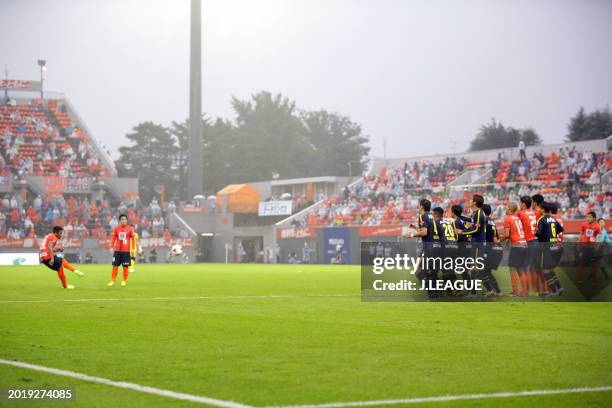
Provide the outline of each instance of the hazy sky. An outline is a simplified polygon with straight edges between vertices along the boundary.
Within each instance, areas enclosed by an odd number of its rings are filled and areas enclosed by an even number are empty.
[[[203,0],[203,110],[212,116],[231,117],[230,96],[245,98],[260,90],[278,91],[296,100],[299,107],[306,109],[324,108],[351,116],[371,138],[372,154],[382,155],[382,140],[386,137],[388,157],[451,152],[454,140],[458,151],[464,150],[481,124],[494,117],[513,127],[533,126],[548,144],[562,141],[568,120],[582,104],[588,111],[612,102],[612,0],[493,1],[291,0]],[[137,123],[147,120],[165,124],[188,117],[189,0],[0,0],[0,70],[8,69],[10,79],[36,79],[38,75],[37,58],[48,60],[47,89],[66,93],[93,132],[116,155],[126,133]]]

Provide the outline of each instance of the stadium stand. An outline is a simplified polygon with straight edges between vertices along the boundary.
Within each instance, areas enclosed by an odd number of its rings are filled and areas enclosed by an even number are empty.
[[[89,141],[82,129],[75,125],[65,110],[64,106],[56,100],[48,100],[48,108],[43,108],[39,99],[34,99],[26,104],[8,103],[0,106],[0,164],[6,174],[10,173],[21,176],[30,175],[42,176],[57,175],[64,177],[105,176],[110,175],[110,171],[101,164],[95,148]]]
[[[574,147],[564,147],[547,155],[535,152],[532,158],[520,162],[518,158],[509,162],[500,152],[497,160],[473,161],[447,159],[435,165],[427,162],[415,162],[412,166],[405,163],[403,167],[382,167],[379,174],[366,176],[341,194],[328,198],[308,211],[290,221],[294,227],[364,226],[410,224],[414,222],[419,199],[424,195],[431,196],[433,204],[448,209],[455,204],[466,205],[472,193],[481,193],[492,206],[494,216],[501,219],[508,201],[518,201],[520,196],[541,193],[560,204],[566,219],[581,218],[587,212],[593,210],[600,214],[609,216],[612,208],[612,191],[609,184],[602,183],[602,177],[612,169],[612,157],[609,153],[599,152],[595,153],[589,149],[579,150]],[[483,183],[463,186],[464,195],[438,187],[451,184],[464,172],[483,168],[490,176]]]
[[[4,246],[14,246],[16,242],[29,241],[31,246],[37,246],[38,238],[47,234],[53,225],[62,225],[65,229],[65,239],[96,239],[103,242],[118,223],[117,217],[121,213],[127,214],[131,224],[135,226],[142,238],[160,238],[165,242],[188,237],[184,229],[176,229],[171,232],[168,227],[168,213],[155,198],[147,205],[143,205],[136,195],[118,200],[110,195],[101,199],[92,193],[76,194],[55,192],[40,194],[26,181],[39,176],[52,181],[56,178],[78,180],[101,180],[112,176],[115,170],[104,164],[103,153],[77,120],[68,113],[67,100],[47,99],[43,105],[38,98],[17,101],[10,97],[0,107],[0,175],[3,185],[14,186],[0,195],[0,238]],[[17,188],[20,182],[30,188]]]

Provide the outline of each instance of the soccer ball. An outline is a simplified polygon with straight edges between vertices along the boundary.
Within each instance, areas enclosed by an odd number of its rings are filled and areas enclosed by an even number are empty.
[[[183,253],[183,249],[181,245],[180,244],[176,244],[171,247],[171,251],[172,255],[177,256],[182,255]]]

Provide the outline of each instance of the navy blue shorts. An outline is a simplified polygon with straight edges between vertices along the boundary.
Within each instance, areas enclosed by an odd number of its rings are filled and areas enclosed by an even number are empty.
[[[130,265],[131,261],[131,257],[130,252],[125,252],[115,251],[113,255],[113,260],[112,265],[115,266],[123,266],[127,267]]]
[[[588,265],[592,264],[593,263],[597,260],[597,256],[596,249],[595,247],[587,244],[587,245],[581,243],[580,245],[579,243],[579,255],[582,261]]]
[[[486,245],[485,249],[486,259],[485,263],[487,270],[496,270],[500,265],[503,258],[504,251],[501,245],[489,242]]]
[[[50,264],[50,260],[47,260],[41,262],[49,268],[57,272],[62,265],[62,259],[55,255],[54,254],[53,261],[54,261],[53,265]]]
[[[541,248],[542,258],[542,268],[547,269],[552,269],[556,267],[560,258],[561,247],[557,244],[551,243],[543,243]]]
[[[526,259],[527,247],[515,246],[511,246],[510,251],[508,262],[509,267],[520,269],[524,268],[526,265]]]
[[[542,251],[541,244],[537,240],[527,241],[527,249],[526,253],[525,266],[528,267],[541,268],[541,263]]]

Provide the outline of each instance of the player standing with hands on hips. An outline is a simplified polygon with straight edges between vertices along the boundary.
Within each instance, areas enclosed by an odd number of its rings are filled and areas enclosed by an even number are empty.
[[[109,250],[113,254],[112,271],[112,279],[106,286],[114,286],[115,284],[118,273],[118,268],[121,264],[123,268],[123,279],[120,286],[126,286],[129,272],[129,268],[131,261],[131,250],[134,238],[134,233],[132,228],[128,224],[128,220],[127,215],[121,214],[119,218],[119,225],[114,229]]]

